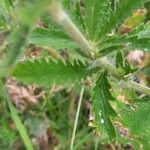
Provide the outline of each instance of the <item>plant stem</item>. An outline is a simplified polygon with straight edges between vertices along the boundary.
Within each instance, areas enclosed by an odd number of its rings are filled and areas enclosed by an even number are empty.
[[[92,58],[96,57],[95,56],[94,48],[93,47],[83,35],[73,22],[71,20],[64,10],[62,8],[61,4],[56,2],[52,2],[50,9],[51,16],[53,17],[53,18],[64,30],[80,47],[83,52],[88,56]]]
[[[145,86],[132,81],[128,82],[128,83],[132,89],[136,90],[140,92],[142,92],[146,94],[150,95],[150,88],[146,87]]]
[[[98,145],[99,143],[97,137],[95,140],[95,150],[98,150]]]
[[[72,134],[71,142],[70,146],[70,150],[73,150],[74,141],[75,139],[75,135],[77,127],[79,115],[82,101],[83,97],[83,95],[85,87],[83,86],[81,89],[79,100],[77,110],[75,119],[74,126]]]
[[[95,51],[93,50],[97,49],[93,47],[83,35],[76,26],[71,20],[69,17],[62,8],[62,7],[59,3],[55,2],[52,2],[50,9],[51,16],[53,17],[53,18],[64,30],[80,47],[86,55],[93,59],[95,56]],[[113,75],[117,78],[119,79],[123,79],[124,77],[120,71],[118,71],[118,69],[112,66],[106,59],[107,58],[102,58],[98,60],[100,65],[110,72]]]
[[[120,79],[124,80],[124,75],[121,71],[116,68],[108,61],[106,57],[102,58],[99,59],[95,61],[97,61],[97,65],[98,65],[103,68],[109,72],[116,78],[119,80],[122,80]]]
[[[80,47],[83,52],[91,58],[95,58],[96,54],[95,50],[98,48],[93,47],[83,35],[65,12],[62,7],[60,3],[53,0],[50,7],[50,13],[54,20],[55,21],[61,26],[64,30]],[[105,58],[101,58],[97,60],[96,60],[100,66],[112,74],[115,78],[119,80],[123,80],[125,79],[123,74],[116,68]],[[149,88],[143,86],[136,83],[132,81],[127,83],[132,88],[145,93],[148,94],[149,94]]]
[[[144,93],[148,95],[150,95],[150,88],[147,87],[143,85],[137,83],[133,81],[131,81],[125,82],[123,79],[121,82],[120,80],[120,84],[121,88],[129,88],[140,92]]]

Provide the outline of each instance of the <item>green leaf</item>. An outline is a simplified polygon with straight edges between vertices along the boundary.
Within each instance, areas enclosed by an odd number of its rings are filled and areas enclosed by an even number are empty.
[[[124,59],[123,54],[123,53],[119,51],[119,52],[116,53],[116,67],[119,68],[123,69],[124,64],[123,66]]]
[[[12,118],[17,128],[24,143],[27,149],[28,150],[33,150],[32,142],[31,141],[23,124],[22,123],[20,118],[19,117],[15,108],[10,101],[11,100],[8,100],[9,110],[10,108]]]
[[[74,11],[75,19],[78,24],[79,27],[80,25],[82,29],[85,29],[86,28],[85,23],[85,22],[82,9],[83,9],[80,3],[82,2],[78,1],[76,4],[76,10]]]
[[[44,1],[38,0],[34,0],[30,1],[25,1],[24,3],[20,3],[20,7],[16,7],[15,12],[17,21],[20,23],[22,23],[24,25],[29,26],[33,26],[35,22],[36,22],[38,18],[49,5],[50,7],[51,0],[42,0]]]
[[[136,103],[130,107],[125,107],[127,108],[123,110],[121,114],[121,116],[122,122],[125,127],[129,128],[130,133],[135,137],[140,137],[142,142],[143,138],[143,137],[147,135],[150,136],[150,125],[149,127],[150,121],[150,103],[149,99],[150,97],[146,100],[148,101],[143,101],[141,98],[141,101]]]
[[[12,2],[9,0],[1,0],[1,4],[4,8],[6,10],[9,12],[11,11],[12,6]]]
[[[133,72],[134,71],[136,70],[132,70],[132,69],[127,59],[124,57],[122,52],[120,51],[118,51],[116,55],[116,67],[122,70],[122,72],[123,70],[125,75],[126,75]]]
[[[112,30],[113,29],[124,22],[122,21],[126,21],[124,20],[131,15],[133,11],[137,9],[142,7],[144,4],[145,3],[149,1],[150,0],[131,0],[133,1],[129,0],[120,0],[120,1],[117,6],[115,11],[110,13],[108,17],[107,16],[107,20],[104,20],[102,23],[101,29],[99,33],[98,39],[101,38],[108,33],[110,33]],[[107,10],[107,12],[109,11],[111,10]],[[99,17],[101,17],[100,15]]]
[[[93,40],[95,39],[101,30],[102,26],[103,26],[103,22],[105,22],[105,20],[109,17],[110,13],[110,1],[108,0],[86,0],[85,3],[85,21],[89,35],[89,37]]]
[[[13,77],[14,75],[17,79],[17,80],[21,81],[25,83],[30,83],[43,86],[46,87],[48,87],[54,84],[64,85],[67,86],[68,84],[72,84],[78,82],[83,78],[85,78],[89,75],[91,75],[97,70],[95,69],[89,69],[84,65],[80,62],[78,64],[76,63],[73,65],[68,62],[65,63],[67,64],[62,63],[61,61],[55,62],[50,59],[48,60],[40,59],[42,60],[36,60],[32,62],[30,61],[26,61],[22,63],[18,64],[13,73]]]
[[[107,38],[106,39],[101,41],[97,46],[99,47],[99,51],[100,55],[106,55],[111,53],[115,51],[124,50],[130,50],[139,49],[145,51],[149,51],[150,49],[149,50],[150,44],[150,39],[143,38],[139,39],[136,35],[129,34],[131,35],[125,35],[121,36],[117,35]]]
[[[0,124],[1,124],[0,137],[0,149],[6,150],[11,149],[11,148],[13,145],[13,144],[17,138],[16,134],[15,133],[11,128],[10,130],[10,122],[6,120],[6,117],[1,117]]]
[[[29,40],[30,43],[40,46],[50,46],[57,49],[65,49],[63,48],[73,49],[78,47],[69,37],[62,32],[58,32],[53,30],[53,31],[48,30],[39,28],[37,28],[32,34]]]
[[[109,100],[114,100],[114,99],[109,90],[110,88],[110,86],[108,82],[106,76],[107,78],[107,73],[106,72],[102,73],[96,83],[96,86],[94,87],[92,99],[93,101],[93,110],[95,114],[96,123],[99,128],[102,125],[100,124],[104,124],[105,127],[107,131],[110,138],[110,139],[114,139],[116,135],[114,127],[111,121],[110,116],[116,116],[116,112],[114,110],[111,106],[109,102]]]
[[[136,29],[134,30],[138,30],[140,31],[135,34],[138,38],[139,39],[150,39],[150,26],[149,22],[145,24],[143,24]],[[134,31],[133,30],[133,32],[134,32]]]

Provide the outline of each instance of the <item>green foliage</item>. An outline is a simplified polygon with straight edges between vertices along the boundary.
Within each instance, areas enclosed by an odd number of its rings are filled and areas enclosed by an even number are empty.
[[[125,75],[127,75],[132,72],[136,71],[136,69],[132,69],[127,59],[123,56],[124,54],[122,52],[118,51],[116,55],[116,67],[123,71]]]
[[[15,108],[11,103],[12,102],[8,101],[9,109],[10,109],[12,118],[15,123],[15,124],[17,128],[24,143],[27,149],[28,150],[33,150],[32,142],[31,141],[27,133],[26,129],[22,123],[19,117]]]
[[[59,140],[57,149],[68,149],[70,143],[68,141],[71,135],[74,115],[76,107],[76,100],[79,96],[79,86],[84,83],[84,86],[88,86],[85,90],[83,97],[86,106],[81,106],[81,115],[79,119],[78,131],[76,136],[74,149],[94,149],[94,147],[91,141],[95,141],[95,137],[91,140],[91,131],[87,127],[88,121],[87,116],[90,108],[95,115],[95,120],[96,130],[100,133],[100,138],[96,138],[97,143],[95,149],[98,147],[98,142],[103,143],[109,143],[115,140],[120,143],[127,144],[131,139],[125,138],[118,132],[118,126],[116,126],[116,120],[129,130],[130,135],[132,139],[130,144],[133,144],[135,149],[139,149],[140,144],[147,150],[149,146],[150,129],[149,125],[150,121],[149,112],[149,101],[144,101],[144,98],[137,101],[139,94],[141,98],[146,95],[141,95],[140,91],[147,93],[150,89],[135,83],[136,87],[129,84],[131,80],[135,79],[138,73],[130,65],[126,57],[129,51],[137,49],[149,52],[150,48],[150,23],[147,21],[149,16],[149,9],[147,4],[148,15],[134,16],[133,12],[144,7],[150,0],[79,0],[75,1],[69,0],[60,0],[64,7],[60,8],[58,4],[53,13],[58,17],[51,17],[51,0],[28,0],[22,1],[12,0],[1,0],[0,7],[0,56],[2,53],[0,64],[0,81],[6,81],[8,77],[13,76],[19,82],[19,86],[32,84],[38,86],[44,91],[45,95],[41,97],[41,101],[30,110],[19,116],[18,111],[9,99],[12,98],[16,105],[16,96],[19,100],[25,96],[16,95],[20,92],[18,85],[10,90],[10,98],[3,90],[3,86],[0,82],[0,98],[6,100],[11,116],[19,133],[21,138],[27,149],[32,150],[33,148],[30,136],[39,140],[41,135],[45,138],[49,139],[48,130],[52,129]],[[12,134],[6,121],[1,120],[3,128],[0,132],[0,145],[4,145],[4,148],[15,141],[16,134]],[[52,57],[56,59],[60,58],[65,61],[49,59],[49,53],[43,50],[51,48],[58,57]],[[125,34],[120,31],[122,26],[131,24],[132,28]],[[150,73],[149,65],[139,70],[144,73],[149,77]],[[0,107],[0,112],[2,115],[6,109],[1,109],[6,105],[2,104]],[[108,56],[109,61],[98,57]],[[92,91],[92,107],[88,101],[91,97]],[[33,96],[34,92],[29,91],[29,98]],[[86,53],[90,53],[90,57],[85,57]],[[105,70],[100,73],[98,68]],[[21,120],[25,120],[25,126],[24,126]],[[40,144],[34,149],[40,149]],[[53,87],[50,92],[46,89]],[[29,129],[29,136],[25,127]],[[125,81],[120,82],[120,77]],[[1,140],[5,137],[8,141]],[[38,56],[35,60],[31,58]],[[72,88],[76,84],[76,89]],[[15,90],[15,95],[11,90]],[[139,92],[134,92],[135,88]],[[27,51],[30,51],[28,56]]]
[[[26,26],[21,26],[21,30],[14,33],[15,40],[7,55],[7,57],[4,61],[1,67],[2,68],[3,66],[4,70],[5,73],[5,68],[7,72],[9,68],[10,69],[14,64],[15,62],[16,64],[16,58],[17,58],[21,57],[19,56],[22,55],[23,52],[25,47],[26,47],[28,40],[28,39],[30,32],[30,27]]]
[[[130,50],[139,49],[145,51],[149,51],[148,47],[150,46],[150,40],[146,38],[143,38],[139,39],[136,35],[132,36],[132,34],[128,35],[122,35],[120,36],[116,35],[109,38],[107,38],[99,43],[98,46],[100,51],[98,52],[102,55],[107,55],[109,53],[113,53],[114,51],[125,50]]]
[[[144,24],[143,24],[136,28],[134,32],[133,30],[134,35],[136,35],[138,39],[148,39],[149,41],[150,37],[150,24],[148,23]],[[136,34],[136,32],[137,32],[137,33]],[[131,32],[131,34],[132,34],[132,33]]]
[[[26,61],[23,63],[18,64],[13,73],[13,74],[19,81],[23,81],[25,83],[30,83],[43,86],[48,87],[54,84],[63,85],[67,86],[67,85],[76,83],[77,82],[81,82],[79,81],[83,78],[84,79],[88,76],[92,75],[97,69],[89,69],[84,65],[80,62],[75,62],[74,65],[68,62],[67,61],[65,65],[64,63],[60,61],[56,62],[50,59],[47,60],[43,59],[41,60],[36,60],[32,62],[30,61]]]
[[[132,12],[138,8],[143,7],[141,6],[145,5],[143,4],[149,0],[138,0],[140,1],[135,0],[131,1],[129,0],[123,1],[125,0],[121,0],[117,6],[115,11],[110,13],[109,17],[106,17],[109,19],[103,22],[102,23],[103,26],[101,28],[101,32],[99,34],[99,38],[104,38],[102,37],[108,33],[110,33],[112,29],[113,29],[122,23],[123,23],[124,20],[132,14]]]
[[[150,132],[150,128],[149,123],[150,125],[150,119],[149,114],[150,116],[149,108],[150,110],[150,103],[148,99],[147,101],[139,102],[135,104],[130,107],[126,107],[122,112],[121,114],[122,116],[122,121],[123,125],[129,129],[129,133],[132,135],[134,140],[137,140],[138,143],[143,144],[144,148],[144,149],[148,149],[146,148],[149,144],[150,140],[149,141]]]
[[[6,89],[3,84],[1,80],[0,81],[0,87],[2,94],[3,98],[6,100],[11,113],[12,120],[13,120],[15,124],[17,129],[18,129],[20,135],[27,149],[28,150],[33,150],[32,142],[31,141],[27,133],[26,129],[23,124],[19,116],[18,117],[18,113],[16,109],[13,105],[10,99],[10,96],[9,98],[7,91],[6,93]]]
[[[29,40],[30,43],[40,46],[44,46],[47,47],[49,46],[53,48],[60,49],[68,48],[69,49],[74,49],[79,47],[66,35],[62,32],[54,31],[38,28],[35,30],[34,30]]]
[[[116,112],[114,110],[111,106],[109,100],[115,101],[113,100],[115,100],[113,96],[111,94],[109,90],[110,88],[110,86],[106,77],[107,77],[107,73],[105,72],[103,73],[102,73],[96,83],[96,85],[93,90],[93,94],[92,98],[93,102],[93,109],[95,116],[96,124],[98,127],[98,128],[102,125],[100,124],[104,124],[105,127],[109,135],[110,139],[114,139],[116,135],[114,127],[111,121],[110,116],[116,116]]]
[[[146,134],[150,134],[150,125],[149,127],[150,120],[149,116],[150,114],[149,110],[150,106],[150,102],[148,101],[146,102],[139,102],[130,107],[127,107],[125,111],[124,109],[122,116],[123,114],[123,120],[124,126],[125,124],[128,128],[129,127],[131,133],[132,133],[139,136],[142,135]],[[127,116],[131,115],[130,116],[130,117]],[[130,121],[131,120],[133,121]],[[147,121],[144,121],[145,120]]]
[[[89,35],[89,36],[92,40],[97,39],[97,37],[100,33],[103,26],[103,23],[107,21],[107,17],[108,19],[111,13],[112,13],[110,9],[110,1],[108,0],[96,0],[90,1],[92,0],[86,0],[85,3],[85,21]]]
[[[14,132],[12,132],[12,131],[9,127],[9,126],[8,122],[4,119],[1,118],[0,125],[1,123],[0,138],[0,149],[4,149],[5,150],[6,149],[7,150],[6,147],[10,149],[11,149],[11,148],[13,144],[16,139],[16,136]]]

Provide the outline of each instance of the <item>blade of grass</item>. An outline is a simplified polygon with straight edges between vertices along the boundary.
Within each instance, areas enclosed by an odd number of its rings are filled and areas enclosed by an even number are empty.
[[[18,131],[21,137],[23,142],[25,145],[27,150],[34,150],[32,144],[32,143],[23,124],[21,121],[20,117],[18,116],[17,112],[10,99],[10,98],[7,93],[6,89],[3,84],[2,80],[0,78],[0,88],[4,99],[6,99],[7,103],[11,113],[11,117],[15,124],[17,129],[18,129]]]
[[[80,96],[79,99],[78,106],[75,119],[73,131],[71,140],[70,149],[71,150],[73,150],[74,141],[75,139],[75,135],[77,128],[78,121],[80,110],[83,97],[84,89],[85,89],[84,86],[81,88]]]

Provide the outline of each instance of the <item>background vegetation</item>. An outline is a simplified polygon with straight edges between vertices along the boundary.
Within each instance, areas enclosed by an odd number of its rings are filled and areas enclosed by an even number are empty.
[[[26,0],[22,1],[16,0],[0,0],[0,149],[5,150],[9,149],[20,150],[24,149],[31,150],[64,150],[68,149],[75,150],[99,150],[104,149],[117,150],[128,149],[126,150],[138,149],[149,150],[150,144],[150,87],[150,56],[149,52],[150,48],[150,4],[149,0],[63,0]]]

